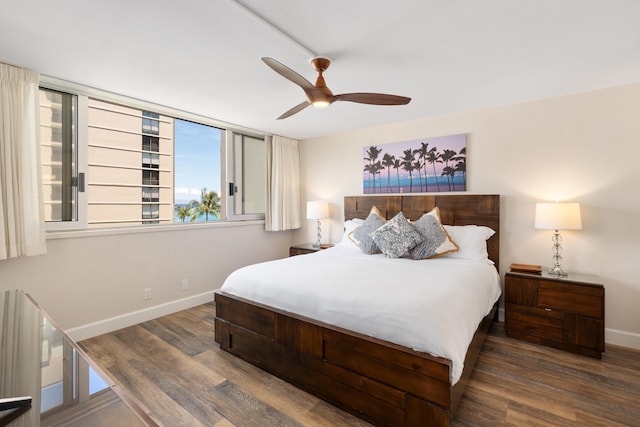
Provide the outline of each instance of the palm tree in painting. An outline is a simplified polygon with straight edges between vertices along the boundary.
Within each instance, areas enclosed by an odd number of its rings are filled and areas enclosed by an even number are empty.
[[[363,171],[368,172],[370,175],[373,185],[371,191],[373,193],[379,192],[377,190],[376,179],[376,175],[380,174],[380,172],[382,168],[381,162],[379,161],[374,162],[376,163],[371,163],[366,165],[363,167]]]
[[[396,172],[397,184],[398,192],[401,192],[401,185],[399,173],[399,170],[402,166],[402,161],[394,156],[393,155],[393,159],[392,166]]]
[[[420,147],[416,150],[419,155],[420,160],[422,165],[421,173],[424,177],[425,183],[425,191],[428,191],[427,176],[427,169],[428,157],[429,153],[435,151],[435,148],[428,149],[429,142],[422,142]]]
[[[422,173],[423,163],[419,156],[414,160],[413,165],[413,169],[417,171],[418,171],[419,183],[420,187],[420,191],[423,191],[422,182]],[[414,150],[414,155],[419,154],[419,150]]]
[[[436,181],[437,191],[440,192],[439,182],[437,173],[435,168],[435,164],[438,163],[442,163],[442,160],[440,158],[441,155],[438,152],[436,147],[434,147],[428,152],[426,161],[432,165],[434,177]]]
[[[409,173],[409,192],[412,192],[413,177],[414,165],[414,151],[410,148],[403,151],[403,157],[401,158],[402,164],[403,169]]]
[[[371,179],[372,171],[372,164],[365,164],[363,168],[363,171],[368,173],[369,175],[369,179],[371,182],[372,178]],[[375,189],[371,189],[370,192],[375,192]]]
[[[452,185],[453,177],[455,173],[455,171],[452,167],[448,166],[445,166],[442,171],[441,176],[445,176],[447,177],[448,189],[450,191],[452,191]]]
[[[365,160],[369,161],[369,167],[368,172],[373,175],[372,186],[373,184],[373,192],[376,193],[376,175],[381,168],[379,164],[378,157],[381,152],[379,148],[375,146],[371,146],[366,153],[368,157],[365,157]],[[378,165],[375,164],[378,163]]]
[[[455,172],[453,168],[450,166],[449,162],[455,157],[457,153],[453,150],[445,149],[441,155],[441,158],[445,165],[445,168],[443,169],[442,176],[447,176],[447,180],[449,188],[449,191],[451,191],[453,180],[453,176]],[[445,172],[446,169],[446,174]]]
[[[381,165],[386,169],[387,173],[387,189],[389,193],[393,192],[391,187],[390,178],[390,172],[395,160],[395,156],[388,154],[390,153],[385,153],[383,156]]]
[[[452,159],[452,160],[457,161],[456,166],[455,164],[454,171],[456,172],[460,172],[461,173],[463,177],[463,181],[466,182],[466,149],[464,146],[460,151],[457,156]]]

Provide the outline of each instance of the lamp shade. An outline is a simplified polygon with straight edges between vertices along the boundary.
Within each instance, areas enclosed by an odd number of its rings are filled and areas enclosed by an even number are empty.
[[[307,219],[323,219],[329,217],[329,206],[328,202],[320,201],[307,201]]]
[[[580,210],[580,203],[537,203],[535,215],[535,229],[574,230],[582,229]]]

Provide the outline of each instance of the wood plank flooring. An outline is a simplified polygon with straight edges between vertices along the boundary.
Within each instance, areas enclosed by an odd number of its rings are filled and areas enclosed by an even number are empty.
[[[286,383],[219,349],[213,338],[214,305],[207,304],[87,340],[80,343],[93,360],[118,383],[127,389],[156,422],[165,426],[365,426],[369,424]],[[608,345],[601,361],[507,338],[502,324],[495,324],[484,346],[454,422],[455,426],[640,426],[640,351]]]

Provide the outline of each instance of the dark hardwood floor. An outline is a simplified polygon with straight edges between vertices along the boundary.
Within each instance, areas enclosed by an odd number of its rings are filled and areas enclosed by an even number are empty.
[[[369,424],[286,383],[219,349],[213,338],[214,305],[207,304],[84,341],[79,343],[98,365],[118,383],[125,387],[161,426],[365,426]],[[640,426],[640,351],[608,345],[601,361],[507,338],[502,324],[496,323],[484,346],[454,422],[454,426]]]

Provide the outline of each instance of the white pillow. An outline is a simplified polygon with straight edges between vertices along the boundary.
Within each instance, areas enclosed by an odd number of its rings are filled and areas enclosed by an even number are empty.
[[[344,226],[344,233],[341,240],[337,245],[342,246],[359,247],[357,243],[354,239],[352,235],[355,229],[361,225],[365,221],[362,219],[356,218],[354,219],[345,221]]]
[[[443,256],[454,258],[458,258],[481,261],[488,260],[487,246],[486,241],[495,234],[494,230],[485,226],[470,225],[462,226],[456,226],[444,225],[445,228],[451,239],[455,242],[458,247],[458,251],[449,253]]]

